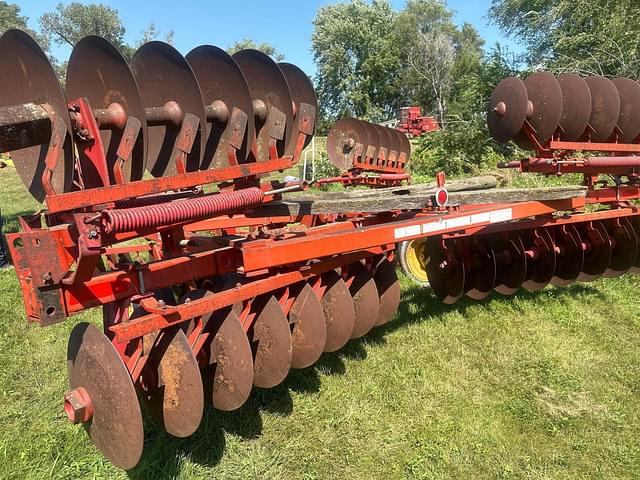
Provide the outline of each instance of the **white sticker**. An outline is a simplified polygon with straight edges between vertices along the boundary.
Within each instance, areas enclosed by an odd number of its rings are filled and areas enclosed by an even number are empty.
[[[511,207],[506,209],[498,210],[490,212],[491,216],[490,223],[497,223],[512,220],[513,216]]]
[[[421,231],[420,224],[400,228],[396,228],[394,232],[395,239],[399,239],[414,236],[420,235]]]

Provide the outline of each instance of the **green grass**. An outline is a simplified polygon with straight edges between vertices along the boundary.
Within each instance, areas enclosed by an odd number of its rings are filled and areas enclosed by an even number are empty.
[[[60,405],[66,384],[65,358],[67,335],[77,320],[99,321],[99,312],[92,312],[45,329],[27,324],[14,271],[0,273],[0,479],[82,478],[183,479],[226,478],[345,479],[437,479],[492,478],[565,479],[640,478],[640,319],[638,315],[640,277],[632,276],[505,298],[495,295],[480,303],[464,301],[452,307],[441,306],[429,292],[416,287],[403,278],[403,303],[395,321],[334,354],[325,355],[315,367],[291,373],[284,384],[271,390],[257,390],[241,410],[230,415],[207,409],[202,427],[189,440],[170,439],[148,421],[144,462],[128,473],[112,467],[92,446],[82,429],[67,423]],[[13,217],[34,207],[11,169],[0,170],[0,205],[12,231],[17,227]]]

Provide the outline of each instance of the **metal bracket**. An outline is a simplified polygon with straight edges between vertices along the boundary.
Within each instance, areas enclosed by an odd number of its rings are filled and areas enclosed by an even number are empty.
[[[123,167],[126,162],[131,162],[131,157],[142,125],[139,119],[130,116],[123,131],[121,140],[116,153],[116,161],[113,167],[113,173],[116,184],[122,184],[126,183],[126,179],[124,178]]]

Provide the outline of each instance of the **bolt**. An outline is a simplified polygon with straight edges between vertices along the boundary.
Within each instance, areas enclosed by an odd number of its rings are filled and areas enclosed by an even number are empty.
[[[53,282],[52,272],[48,272],[44,274],[42,278],[43,282],[43,283],[48,284]]]
[[[96,230],[92,230],[88,232],[88,238],[91,239],[96,239],[98,238],[98,234]]]
[[[68,418],[73,424],[84,423],[88,422],[93,417],[93,406],[88,392],[82,387],[78,387],[64,394],[64,410]]]

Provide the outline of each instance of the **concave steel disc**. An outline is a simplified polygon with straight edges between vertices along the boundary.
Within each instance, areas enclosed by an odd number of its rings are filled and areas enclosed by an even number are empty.
[[[612,81],[616,87],[620,97],[620,113],[617,124],[621,132],[619,141],[623,143],[630,143],[636,140],[640,132],[640,84],[633,80],[626,78],[617,78]]]
[[[246,163],[255,133],[255,122],[251,94],[249,87],[240,67],[228,53],[217,47],[209,45],[203,45],[193,49],[186,55],[186,59],[192,68],[200,87],[205,105],[211,105],[217,100],[224,102],[228,110],[230,120],[234,107],[247,114],[247,124],[242,146],[237,152],[238,163]],[[207,133],[203,141],[204,147],[203,161],[200,168],[205,169],[216,167],[228,166],[228,152],[233,131],[233,126],[230,121],[223,125],[209,121],[206,128]]]
[[[382,166],[386,166],[388,163],[391,150],[392,143],[390,135],[385,127],[376,124],[372,124],[376,131],[377,131],[380,147],[385,149],[385,162]]]
[[[158,41],[152,41],[141,46],[134,55],[132,66],[145,108],[162,107],[169,101],[177,102],[184,114],[194,114],[200,121],[191,152],[186,161],[186,171],[195,171],[199,169],[204,151],[202,140],[206,131],[206,116],[200,87],[192,70],[185,58],[171,45]],[[177,150],[176,141],[181,127],[170,124],[148,125],[147,170],[155,177],[177,175],[174,159]]]
[[[281,306],[272,294],[263,303],[249,332],[254,356],[254,385],[263,388],[271,388],[281,383],[286,377],[290,369],[292,360],[292,342],[289,324]]]
[[[551,282],[556,268],[556,256],[554,243],[548,229],[543,228],[530,231],[525,231],[520,234],[527,250],[532,249],[537,252],[536,258],[527,258],[527,277],[522,286],[529,291],[537,291],[542,289]]]
[[[636,260],[638,252],[638,240],[629,221],[625,218],[621,218],[603,222],[611,239],[614,239],[611,257],[609,264],[603,275],[605,278],[613,278],[618,277],[629,271],[634,264]]]
[[[442,237],[430,237],[427,239],[425,267],[430,286],[434,294],[445,304],[454,304],[463,296],[465,283],[465,273],[462,259],[454,241],[448,240],[443,242]]]
[[[158,386],[147,392],[142,392],[142,397],[145,402],[152,417],[171,435],[181,438],[185,438],[193,434],[201,423],[204,407],[204,396],[202,379],[198,364],[184,331],[178,327],[161,332],[150,354],[151,356],[146,367],[152,370]]]
[[[211,332],[214,336],[210,346],[210,365],[203,370],[207,389],[211,388],[211,398],[214,408],[225,411],[231,411],[240,408],[248,399],[252,389],[254,373],[253,358],[249,340],[235,312],[231,309],[225,309],[213,314],[213,328]]]
[[[360,338],[368,333],[374,326],[378,316],[379,308],[379,299],[375,281],[368,269],[361,262],[354,262],[348,266],[348,275],[354,279],[349,287],[349,291],[353,300],[355,316],[354,328],[350,339],[355,339]]]
[[[305,103],[311,105],[317,110],[317,96],[312,82],[309,76],[297,66],[286,62],[280,62],[278,64],[287,81],[293,101],[295,105],[295,125],[292,132],[291,140],[286,151],[287,156],[294,153],[297,141],[296,129],[298,120],[297,115],[301,103]],[[305,138],[304,147],[311,143],[312,135]]]
[[[338,273],[333,270],[322,274],[322,284],[326,289],[321,301],[322,306],[326,323],[326,343],[324,349],[325,352],[334,352],[346,345],[353,332],[355,324],[355,310],[353,300],[348,288],[343,280]]]
[[[353,167],[353,156],[355,144],[363,144],[363,156],[366,151],[368,144],[369,133],[363,122],[351,117],[347,117],[339,120],[333,126],[329,132],[327,138],[327,152],[330,162],[337,168],[342,171],[346,171]]]
[[[496,272],[495,291],[503,295],[513,295],[522,287],[527,275],[527,262],[524,245],[521,238],[515,236],[511,237],[503,234],[497,234],[489,237],[489,241],[496,263]]]
[[[71,136],[71,125],[66,101],[56,75],[46,55],[34,40],[26,32],[12,29],[6,31],[0,38],[0,67],[2,71],[0,78],[0,107],[7,107],[25,103],[48,104],[59,118],[64,121],[67,131],[63,154],[59,159],[52,176],[52,187],[59,194],[73,190],[74,164]],[[45,169],[45,161],[50,135],[50,131],[47,135],[46,143],[32,146],[11,152],[11,156],[19,176],[33,197],[42,202],[46,196],[42,182],[42,175]]]
[[[560,121],[560,125],[563,131],[561,138],[565,141],[576,141],[580,140],[586,129],[591,115],[591,93],[589,87],[583,78],[575,74],[564,74],[558,77],[558,81],[562,90],[563,102],[562,115]]]
[[[396,155],[396,161],[403,147],[402,141],[399,135],[396,134],[397,130],[386,127],[381,127],[384,129],[387,136],[389,140],[389,155],[393,151]]]
[[[377,318],[373,326],[380,326],[390,322],[398,310],[401,296],[400,285],[395,269],[395,266],[385,258],[378,264],[374,279],[376,286],[379,299],[379,308]]]
[[[370,148],[373,153],[372,159],[375,166],[379,161],[379,157],[382,151],[387,151],[387,139],[383,132],[381,132],[380,127],[367,121],[360,121],[367,132],[367,139],[368,146],[365,144],[365,151]]]
[[[578,232],[574,225],[569,224],[558,227],[555,231],[554,243],[560,249],[560,253],[557,257],[556,269],[553,277],[551,283],[556,286],[566,286],[576,281],[584,264],[584,252],[582,248],[582,241]]]
[[[536,137],[540,143],[544,145],[550,139],[560,123],[563,107],[563,97],[562,90],[558,81],[555,76],[548,72],[537,72],[527,77],[524,82],[529,100],[533,106],[533,112],[529,120],[532,126],[536,131]]]
[[[587,243],[588,247],[585,253],[583,268],[577,280],[584,282],[589,282],[595,280],[603,275],[610,263],[612,252],[612,245],[606,227],[600,222],[594,222],[591,224],[578,224],[576,227],[580,234],[583,243]]]
[[[505,143],[513,139],[522,130],[527,116],[528,106],[528,98],[527,89],[523,81],[515,77],[509,77],[501,81],[493,92],[490,100],[487,119],[488,123],[488,127],[491,135],[496,141]]]
[[[284,139],[276,141],[278,156],[284,155],[290,143],[294,132],[292,96],[286,78],[276,63],[267,55],[260,51],[251,49],[245,49],[234,54],[233,58],[240,67],[247,81],[253,101],[260,100],[265,102],[268,112],[274,107],[281,111],[285,116],[285,124]],[[256,140],[258,161],[268,160],[269,156],[269,142],[270,138],[268,130],[256,122]]]
[[[67,365],[70,389],[81,387],[88,392],[93,408],[93,417],[83,426],[100,452],[116,466],[125,469],[130,469],[137,465],[142,455],[144,440],[143,422],[136,392],[129,373],[120,356],[110,341],[96,326],[86,323],[80,323],[74,327],[69,338],[67,354]]]
[[[327,327],[321,302],[309,284],[305,282],[300,286],[292,286],[292,294],[296,297],[287,316],[291,327],[292,353],[291,367],[298,369],[306,368],[314,364],[320,357],[325,347],[327,335]]]
[[[141,123],[141,129],[133,151],[131,160],[124,163],[123,168],[124,178],[129,181],[141,180],[145,170],[146,162],[147,126],[145,113],[137,83],[129,66],[119,51],[106,39],[96,36],[88,36],[79,41],[75,46],[68,62],[65,89],[66,96],[70,101],[82,97],[86,97],[93,109],[105,109],[114,103],[119,104],[129,116],[137,118]],[[116,159],[116,153],[122,138],[123,131],[112,127],[100,131],[108,166],[111,184],[116,184],[112,169]]]
[[[592,108],[589,123],[593,130],[592,137],[592,141],[597,142],[607,142],[610,138],[616,126],[620,113],[620,96],[614,83],[610,80],[601,76],[592,76],[585,79],[591,92]]]
[[[496,279],[496,263],[494,254],[492,250],[484,245],[478,240],[469,244],[468,272],[465,279],[465,294],[469,297],[475,300],[481,300],[487,297],[491,292],[495,285]]]
[[[407,164],[410,158],[411,152],[411,143],[408,137],[404,133],[400,131],[395,129],[391,129],[392,133],[394,133],[398,138],[400,142],[400,148],[399,155],[404,153],[406,157],[405,161],[405,165]]]

